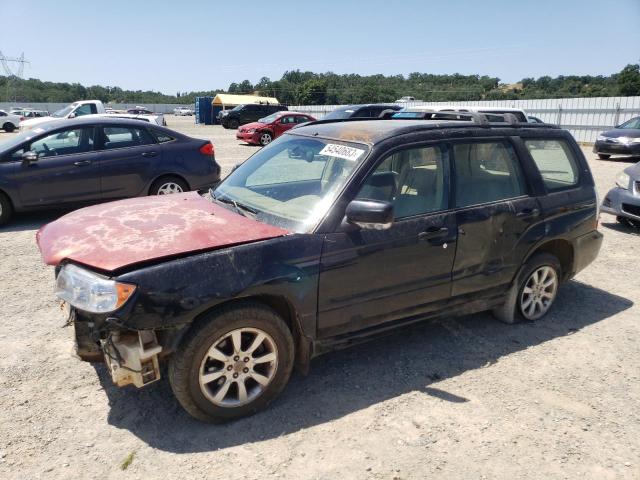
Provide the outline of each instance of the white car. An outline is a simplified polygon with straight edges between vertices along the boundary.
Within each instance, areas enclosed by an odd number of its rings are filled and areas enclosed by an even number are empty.
[[[100,100],[85,100],[75,102],[61,109],[49,116],[40,117],[27,119],[20,122],[19,125],[21,131],[29,130],[43,123],[55,120],[76,118],[84,115],[105,113],[105,108]]]
[[[0,109],[0,129],[2,129],[6,132],[10,133],[19,128],[20,122],[20,116],[14,114],[8,113]]]
[[[174,115],[179,116],[190,116],[194,115],[194,110],[188,107],[176,107],[174,110]]]

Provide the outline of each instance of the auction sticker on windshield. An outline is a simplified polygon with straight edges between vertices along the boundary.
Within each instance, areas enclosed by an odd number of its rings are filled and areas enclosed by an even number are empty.
[[[352,161],[356,161],[365,151],[365,150],[338,144],[327,144],[319,153],[319,155],[324,155],[331,156],[348,160]]]

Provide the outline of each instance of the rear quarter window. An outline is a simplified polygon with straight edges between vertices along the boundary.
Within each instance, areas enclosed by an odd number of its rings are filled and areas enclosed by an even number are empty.
[[[532,139],[530,140],[525,140],[525,144],[542,176],[545,186],[549,191],[560,190],[573,187],[579,183],[579,172],[578,163],[571,148],[565,140],[557,139]]]

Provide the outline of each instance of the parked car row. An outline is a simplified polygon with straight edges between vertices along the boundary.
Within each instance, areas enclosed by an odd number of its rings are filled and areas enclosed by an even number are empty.
[[[195,113],[194,109],[190,107],[186,107],[182,106],[184,107],[176,107],[174,110],[174,115],[179,116],[193,116]]]
[[[438,123],[395,113],[389,120],[344,119],[313,121],[288,130],[244,162],[205,197],[192,193],[126,200],[80,209],[42,227],[36,236],[44,261],[56,267],[56,295],[68,305],[68,321],[74,325],[78,356],[88,361],[104,361],[115,385],[143,387],[159,379],[166,363],[172,391],[184,409],[199,420],[220,422],[248,415],[266,407],[285,387],[294,364],[307,371],[311,357],[419,320],[488,310],[505,323],[543,318],[558,298],[561,285],[596,259],[602,240],[594,182],[584,155],[569,132],[550,125],[508,121],[494,113],[483,116],[443,112]],[[117,131],[105,133],[107,119],[64,121],[33,138],[25,138],[4,155],[18,155],[12,174],[19,177],[57,158],[52,150],[69,155],[67,141],[96,153],[96,162],[111,141],[142,149],[167,156],[166,149],[182,144],[174,131],[124,120],[123,128],[147,131],[133,135]],[[121,182],[133,161],[110,163],[120,177],[111,179],[112,188]],[[188,151],[196,150],[193,164],[202,165],[201,146],[187,139]],[[128,142],[153,137],[147,145],[135,147]],[[146,194],[151,176],[137,194]],[[36,204],[43,193],[41,188],[33,194]],[[299,113],[277,113],[274,120]],[[73,136],[57,128],[80,130]],[[30,163],[38,151],[43,157]]]

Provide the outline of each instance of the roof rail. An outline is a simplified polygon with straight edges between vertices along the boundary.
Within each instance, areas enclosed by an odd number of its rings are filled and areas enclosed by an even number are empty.
[[[530,127],[539,125],[543,125],[548,128],[552,125],[545,124],[535,124],[524,122],[520,122],[514,114],[510,113],[477,112],[465,111],[459,111],[425,110],[413,112],[409,111],[397,111],[388,109],[381,112],[378,117],[370,118],[354,118],[318,120],[311,122],[305,123],[304,126],[357,121],[398,120],[439,120],[470,121],[476,125],[488,127],[493,125],[496,126],[507,124],[510,126],[525,126]],[[500,117],[503,121],[490,121],[490,117]]]

